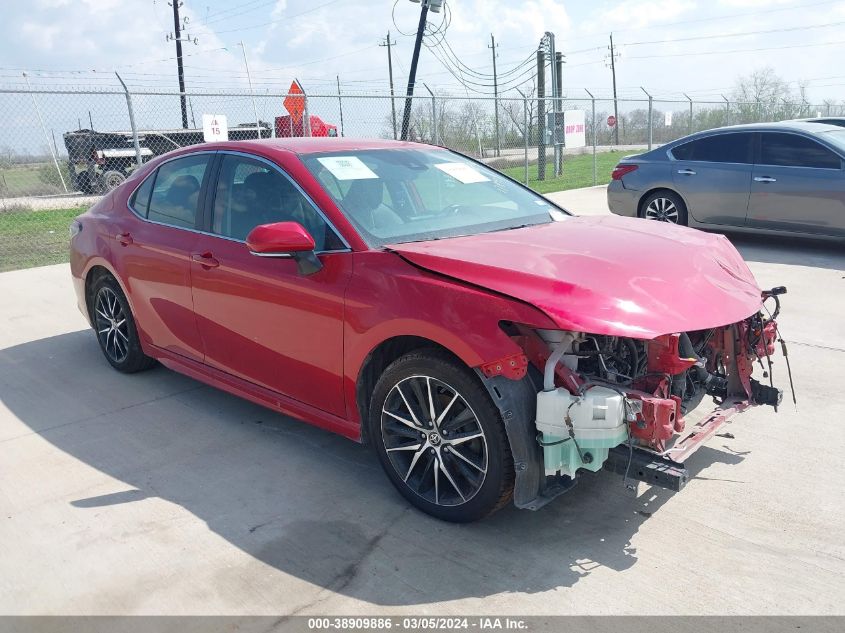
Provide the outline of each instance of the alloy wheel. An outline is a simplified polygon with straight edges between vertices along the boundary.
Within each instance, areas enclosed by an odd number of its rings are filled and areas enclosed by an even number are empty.
[[[431,376],[413,375],[400,381],[389,391],[382,409],[381,422],[382,439],[391,465],[408,488],[427,501],[442,506],[454,506],[463,504],[473,498],[482,486],[486,477],[488,465],[488,451],[486,437],[475,413],[461,394],[448,384]]]
[[[675,204],[671,199],[663,197],[654,198],[647,206],[644,214],[644,218],[654,220],[678,224],[679,216],[678,210]]]
[[[95,317],[97,334],[104,351],[112,361],[119,364],[126,360],[129,350],[129,332],[127,318],[117,294],[107,286],[100,289],[97,295],[95,310]]]

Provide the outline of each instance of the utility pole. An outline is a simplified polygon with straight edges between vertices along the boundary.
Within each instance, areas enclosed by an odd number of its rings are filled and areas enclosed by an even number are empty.
[[[551,128],[551,140],[553,147],[553,172],[555,177],[559,176],[560,152],[560,148],[557,136],[558,127],[559,89],[555,61],[556,61],[555,40],[554,34],[550,32],[546,32],[544,37],[545,41],[544,53],[548,54],[552,87]]]
[[[391,103],[393,134],[394,141],[397,139],[396,107],[394,95],[394,84],[393,79],[392,58],[391,47],[396,44],[395,40],[391,42],[390,33],[388,30],[386,39],[378,46],[387,47],[389,72],[389,79]]]
[[[436,99],[433,91],[429,88],[427,84],[423,82],[423,85],[428,92],[431,97],[432,116],[431,119],[432,127],[431,140],[431,144],[437,145],[437,129],[436,106]]]
[[[648,98],[648,150],[651,151],[653,143],[653,96],[645,90],[645,88],[641,86],[641,90],[645,93]]]
[[[243,40],[238,43],[242,49],[244,60],[253,107],[258,139],[262,138],[260,122],[257,112],[257,108],[249,69],[245,47]]]
[[[180,0],[170,0],[173,8],[174,24],[174,37],[176,45],[176,50],[178,74],[178,81],[180,94],[180,98],[182,121],[183,128],[188,129],[188,124],[187,105],[186,101],[184,75],[180,19],[179,14]]]
[[[537,96],[538,102],[537,109],[538,123],[537,128],[538,132],[537,141],[538,156],[537,165],[537,180],[541,181],[545,180],[546,165],[546,145],[545,98],[545,52],[542,46],[537,51]]]
[[[492,50],[494,89],[494,101],[495,123],[496,151],[496,156],[501,156],[500,130],[498,104],[497,70],[496,61],[497,54],[495,40],[493,35],[491,32],[491,44],[487,47]]]
[[[557,127],[563,123],[557,119],[563,117],[563,97],[562,84],[563,54],[560,52],[555,52],[555,60],[554,70],[556,82],[555,83],[557,90],[557,97],[555,111],[555,132],[560,128]],[[556,138],[556,152],[555,175],[558,176],[562,175],[563,169],[563,157],[564,149],[562,139]]]
[[[401,140],[406,141],[408,138],[413,96],[418,63],[420,50],[426,24],[426,20],[430,5],[433,0],[423,0],[421,3],[421,9],[420,16],[410,70],[403,116],[401,134]]]
[[[610,62],[612,74],[614,107],[614,116],[616,123],[614,126],[614,134],[615,144],[619,146],[619,136],[618,132],[620,123],[619,122],[618,112],[617,93],[616,83],[615,62],[616,54],[614,48],[612,33],[610,35]]]
[[[35,93],[31,91],[31,85],[29,80],[29,76],[27,72],[23,72],[22,74],[25,79],[32,101],[33,107],[37,116],[38,121],[44,135],[48,150],[52,157],[55,168],[60,180],[65,193],[69,192],[67,186],[58,163],[57,154],[50,142],[50,140],[39,108],[35,97]]]

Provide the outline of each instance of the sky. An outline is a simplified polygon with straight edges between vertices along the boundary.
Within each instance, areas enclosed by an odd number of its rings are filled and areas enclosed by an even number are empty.
[[[448,0],[451,18],[444,37],[456,56],[469,70],[462,86],[435,55],[443,57],[443,46],[422,49],[417,79],[437,93],[464,94],[493,93],[487,77],[492,71],[490,36],[494,34],[498,47],[497,66],[507,95],[518,96],[513,89],[531,74],[531,64],[520,67],[532,54],[545,30],[555,33],[557,49],[565,53],[564,92],[568,96],[584,95],[584,88],[602,97],[611,95],[611,73],[607,66],[609,33],[613,32],[618,51],[617,80],[620,96],[643,97],[641,86],[658,98],[720,99],[731,91],[738,77],[768,65],[793,86],[806,79],[809,101],[845,100],[845,71],[838,71],[838,61],[845,57],[845,0],[823,2],[816,0]],[[247,83],[244,61],[245,51],[256,91],[283,93],[294,76],[312,93],[335,93],[339,76],[344,92],[385,92],[388,86],[387,49],[378,45],[391,31],[396,90],[404,93],[420,6],[408,0],[185,0],[181,10],[192,42],[183,44],[187,90],[246,89]],[[0,83],[5,87],[23,84],[25,69],[32,84],[56,86],[116,86],[115,69],[132,88],[176,89],[175,45],[165,37],[173,30],[172,9],[165,0],[5,0],[0,28]],[[438,28],[444,13],[430,15],[431,28]]]

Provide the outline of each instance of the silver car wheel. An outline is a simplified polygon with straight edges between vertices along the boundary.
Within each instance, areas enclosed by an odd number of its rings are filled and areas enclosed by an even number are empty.
[[[644,215],[646,219],[654,220],[678,224],[679,218],[678,209],[671,199],[663,197],[659,197],[652,200],[646,208]]]
[[[388,393],[381,413],[381,435],[390,464],[408,488],[423,499],[440,506],[455,506],[464,504],[476,495],[485,481],[488,465],[488,451],[486,437],[475,413],[460,393],[445,382],[429,376],[415,375],[399,381]]]
[[[129,333],[127,320],[120,302],[115,292],[108,286],[101,288],[97,296],[95,311],[95,323],[98,337],[105,352],[112,361],[119,364],[126,360],[129,350]]]

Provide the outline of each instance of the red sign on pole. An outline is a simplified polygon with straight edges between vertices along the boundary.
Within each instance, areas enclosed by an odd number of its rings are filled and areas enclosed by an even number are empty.
[[[289,113],[293,121],[298,124],[302,118],[305,110],[305,99],[304,92],[297,81],[293,81],[289,89],[288,96],[284,99],[283,104],[285,108]]]
[[[611,115],[607,117],[607,124],[609,127],[613,127],[616,125],[617,121],[615,116]]]

